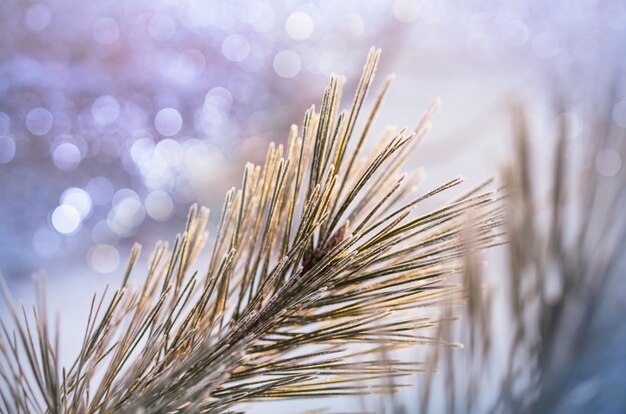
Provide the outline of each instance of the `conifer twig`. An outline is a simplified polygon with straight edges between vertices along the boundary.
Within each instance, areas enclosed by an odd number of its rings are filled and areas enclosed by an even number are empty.
[[[3,321],[0,342],[2,408],[7,412],[94,413],[123,412],[231,412],[239,403],[263,399],[347,395],[394,390],[403,385],[392,381],[390,388],[376,384],[377,378],[399,378],[421,369],[419,363],[378,359],[378,355],[409,345],[438,341],[422,332],[439,324],[439,316],[415,316],[411,309],[440,303],[456,289],[448,279],[462,270],[464,212],[475,211],[476,248],[482,249],[499,243],[495,229],[501,221],[497,195],[481,186],[434,210],[415,215],[422,202],[463,183],[459,177],[417,196],[411,196],[411,182],[399,171],[407,157],[427,133],[435,106],[428,110],[415,129],[388,130],[363,162],[359,157],[391,80],[386,80],[359,134],[356,127],[375,73],[380,51],[371,49],[351,107],[341,112],[340,101],[344,79],[332,74],[318,113],[313,106],[305,114],[302,130],[292,127],[288,145],[270,145],[264,165],[246,165],[241,187],[227,192],[207,270],[194,271],[194,262],[202,253],[208,237],[205,231],[209,213],[206,208],[191,207],[185,230],[171,247],[159,242],[143,279],[134,265],[140,250],[134,247],[123,282],[110,298],[94,295],[81,350],[70,369],[57,366],[58,342],[49,340],[44,299],[40,300],[34,312],[36,321],[34,328],[9,304],[17,330],[13,334]],[[132,273],[139,280],[138,287],[128,283]]]

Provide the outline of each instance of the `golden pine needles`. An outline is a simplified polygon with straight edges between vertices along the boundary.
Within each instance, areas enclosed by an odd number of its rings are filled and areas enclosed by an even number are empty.
[[[36,324],[31,328],[25,309],[22,318],[10,302],[16,333],[11,333],[3,320],[0,339],[2,408],[8,412],[92,413],[123,412],[228,412],[243,402],[271,398],[310,397],[390,391],[376,380],[403,376],[421,369],[418,363],[379,359],[379,355],[413,344],[438,342],[423,330],[438,326],[440,316],[415,316],[415,307],[440,304],[456,289],[450,278],[462,271],[464,251],[462,237],[465,213],[472,210],[477,250],[499,243],[495,229],[501,224],[501,207],[493,191],[484,191],[486,183],[428,213],[416,216],[411,213],[421,202],[462,183],[459,177],[416,197],[411,194],[419,176],[409,178],[400,171],[406,158],[427,134],[437,101],[429,108],[414,129],[386,129],[373,152],[361,160],[361,152],[393,78],[386,78],[360,133],[356,127],[379,60],[380,50],[371,50],[349,111],[339,111],[344,79],[332,74],[318,113],[313,106],[305,114],[302,130],[292,126],[287,146],[270,144],[264,166],[246,165],[241,188],[227,192],[207,270],[200,272],[193,268],[207,241],[208,209],[192,207],[184,233],[178,236],[172,248],[160,242],[153,252],[146,275],[136,287],[129,283],[140,248],[134,248],[121,286],[105,301],[106,293],[93,296],[80,354],[69,369],[58,366],[58,341],[49,338],[44,293],[33,311]]]

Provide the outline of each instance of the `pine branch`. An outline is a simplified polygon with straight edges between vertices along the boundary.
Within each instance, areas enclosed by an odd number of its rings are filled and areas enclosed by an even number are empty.
[[[264,166],[246,165],[241,187],[231,189],[226,196],[206,272],[192,270],[209,237],[205,231],[209,213],[206,208],[191,207],[186,228],[171,248],[160,242],[153,252],[147,272],[135,288],[128,283],[140,250],[135,246],[123,282],[108,302],[94,294],[81,350],[72,368],[60,369],[56,360],[58,345],[50,342],[43,299],[39,304],[35,330],[20,320],[11,304],[18,337],[3,325],[0,338],[2,402],[8,412],[94,413],[121,412],[230,412],[240,403],[264,399],[347,395],[390,390],[375,383],[378,378],[398,378],[422,369],[419,363],[392,360],[380,361],[378,356],[402,347],[439,341],[427,333],[440,324],[440,315],[415,317],[415,307],[435,306],[450,298],[456,289],[450,278],[462,272],[464,252],[462,234],[465,212],[475,211],[477,250],[497,244],[501,212],[496,194],[482,185],[432,211],[417,216],[413,214],[422,202],[463,183],[459,177],[420,195],[412,195],[413,184],[400,169],[430,129],[430,119],[439,103],[429,108],[414,130],[386,130],[373,151],[363,160],[359,157],[392,80],[386,79],[358,134],[356,127],[375,73],[381,51],[371,50],[350,109],[339,112],[344,79],[332,74],[318,113],[313,106],[305,114],[301,131],[293,125],[287,146],[270,144]]]

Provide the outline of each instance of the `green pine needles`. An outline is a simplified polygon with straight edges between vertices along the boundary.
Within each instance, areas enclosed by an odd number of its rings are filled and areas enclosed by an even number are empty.
[[[417,344],[442,344],[432,332],[444,318],[436,311],[442,303],[457,299],[459,274],[463,274],[467,213],[472,211],[472,249],[479,250],[500,243],[497,230],[502,221],[502,206],[488,181],[422,215],[415,212],[423,201],[461,185],[463,178],[455,178],[423,193],[414,193],[419,176],[402,173],[404,162],[427,134],[437,101],[427,110],[414,129],[385,130],[373,151],[363,157],[363,149],[393,78],[386,78],[366,115],[364,101],[373,82],[380,51],[371,50],[350,108],[341,112],[340,104],[344,78],[332,75],[318,112],[313,106],[305,114],[302,129],[292,126],[287,146],[270,144],[264,166],[246,165],[241,187],[227,192],[211,252],[204,248],[209,238],[205,230],[209,211],[192,206],[186,227],[170,249],[166,243],[157,244],[143,278],[134,266],[141,249],[134,248],[121,286],[112,295],[94,294],[80,353],[70,368],[58,365],[58,340],[50,337],[43,289],[30,323],[25,309],[18,310],[7,297],[17,331],[11,332],[3,320],[0,341],[2,411],[20,413],[200,412],[219,413],[236,411],[240,403],[273,398],[313,397],[391,391],[401,385],[384,385],[382,379],[405,376],[424,368],[418,363],[379,357],[396,349]],[[194,262],[201,255],[211,255],[207,269],[195,269]],[[432,313],[416,312],[416,307],[431,307]],[[362,129],[357,127],[357,119],[366,116]],[[137,286],[128,283],[132,273]]]

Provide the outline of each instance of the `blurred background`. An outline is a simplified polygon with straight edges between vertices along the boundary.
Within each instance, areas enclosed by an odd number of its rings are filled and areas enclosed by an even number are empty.
[[[268,141],[285,142],[290,123],[300,124],[305,108],[319,102],[330,72],[345,74],[348,80],[345,96],[350,97],[370,46],[383,48],[378,84],[387,73],[396,72],[395,82],[374,133],[382,130],[385,125],[413,125],[434,97],[441,97],[444,105],[435,119],[434,131],[413,160],[415,167],[424,166],[430,185],[463,173],[474,183],[497,173],[511,144],[508,112],[513,101],[526,102],[536,138],[550,148],[555,124],[564,116],[571,130],[570,148],[594,127],[581,115],[602,100],[609,80],[616,86],[607,113],[618,127],[626,129],[626,97],[622,72],[626,54],[626,4],[620,0],[413,1],[409,0],[280,1],[116,0],[97,2],[0,0],[0,272],[19,298],[34,272],[46,269],[54,303],[87,302],[80,292],[119,279],[133,242],[142,243],[148,251],[158,239],[170,240],[181,230],[190,204],[198,202],[219,211],[225,190],[239,183],[245,161],[262,161]],[[606,147],[596,155],[598,173],[608,177],[616,175],[624,163],[618,152]]]

